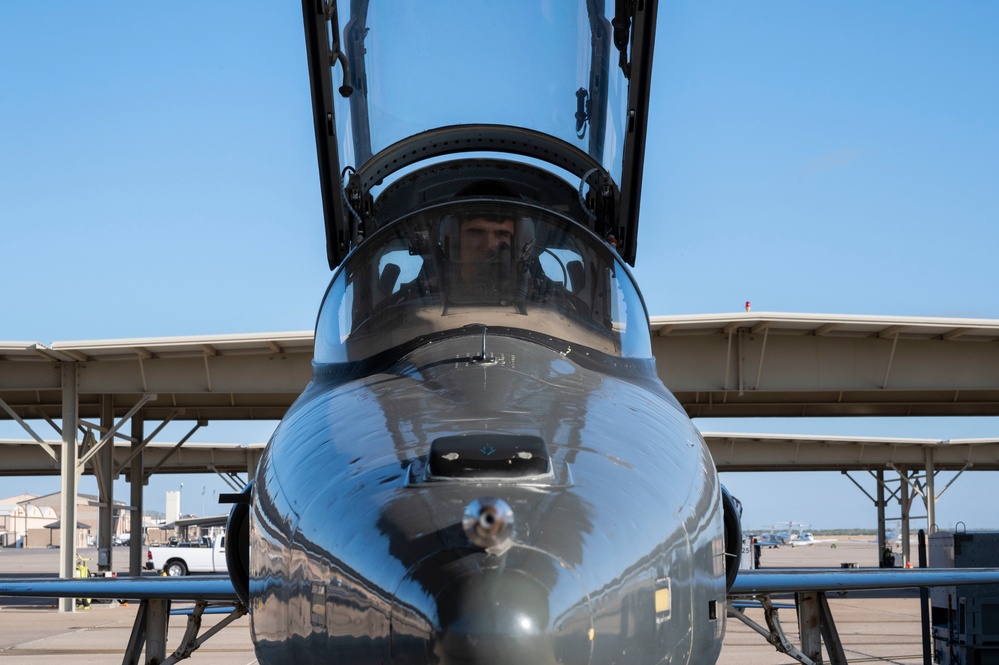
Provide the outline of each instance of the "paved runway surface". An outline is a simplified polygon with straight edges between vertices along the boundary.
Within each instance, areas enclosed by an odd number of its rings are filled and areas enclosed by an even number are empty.
[[[138,605],[120,606],[95,603],[90,610],[71,613],[57,613],[50,599],[0,599],[0,662],[30,665],[65,661],[85,665],[120,661],[127,643]],[[831,608],[850,663],[879,662],[914,664],[921,662],[918,596],[914,589],[890,594],[855,594],[830,598]],[[877,553],[874,543],[861,540],[844,540],[796,549],[763,550],[762,567],[839,567],[842,562],[874,567]],[[738,621],[730,618],[719,665],[780,665],[795,662],[774,650],[763,638]],[[248,617],[243,617],[208,641],[189,662],[225,665],[247,665],[256,662],[250,638]],[[58,550],[4,550],[0,550],[0,576],[49,575],[58,568]],[[172,617],[169,632],[169,649],[175,649],[187,623],[184,617]],[[797,643],[797,628],[793,610],[780,610],[782,621],[790,641]],[[115,548],[116,571],[126,572],[127,549]],[[762,610],[748,610],[749,615],[762,624]],[[222,618],[218,616],[205,617],[204,630]],[[82,550],[83,555],[96,557],[94,550]]]

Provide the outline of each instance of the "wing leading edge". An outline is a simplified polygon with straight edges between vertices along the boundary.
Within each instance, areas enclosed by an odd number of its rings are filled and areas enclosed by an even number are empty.
[[[965,585],[999,584],[999,568],[929,569],[931,568],[886,570],[880,569],[863,570],[851,569],[787,569],[760,571],[741,571],[729,592],[729,597],[738,597],[790,593],[864,590]]]
[[[209,576],[188,578],[156,577],[144,577],[90,578],[76,579],[34,578],[0,579],[0,596],[27,597],[120,599],[152,600],[226,601],[236,603],[238,599],[229,576]]]

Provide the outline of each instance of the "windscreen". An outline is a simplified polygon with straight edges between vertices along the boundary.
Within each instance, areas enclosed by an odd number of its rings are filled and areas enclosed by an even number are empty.
[[[328,35],[344,54],[337,75],[345,68],[353,91],[348,98],[334,92],[336,124],[341,166],[361,167],[371,156],[398,141],[432,129],[467,123],[504,125],[533,130],[561,139],[587,153],[620,183],[627,100],[627,81],[619,64],[621,54],[614,42],[612,24],[614,4],[596,0],[528,0],[501,2],[476,0],[443,0],[432,2],[391,2],[383,0],[340,0],[337,4],[340,35]]]
[[[321,364],[359,361],[421,337],[449,331],[478,333],[484,325],[493,335],[508,332],[536,333],[612,356],[652,358],[647,312],[628,271],[609,247],[582,226],[544,210],[516,202],[492,200],[467,200],[430,208],[386,226],[350,254],[332,281],[321,309],[316,332],[316,362]]]

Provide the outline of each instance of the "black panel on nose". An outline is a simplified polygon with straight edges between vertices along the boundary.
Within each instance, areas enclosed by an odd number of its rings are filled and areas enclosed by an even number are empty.
[[[517,478],[543,476],[550,473],[549,453],[545,442],[537,436],[493,434],[471,434],[467,435],[442,437],[432,441],[429,459],[429,472],[432,477],[443,478]]]

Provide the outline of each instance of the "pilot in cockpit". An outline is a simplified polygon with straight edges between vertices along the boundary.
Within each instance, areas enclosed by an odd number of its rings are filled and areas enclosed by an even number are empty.
[[[462,277],[468,279],[473,278],[476,266],[507,258],[512,250],[517,225],[511,211],[496,210],[494,205],[475,211],[465,212],[457,216],[459,240],[458,253],[452,257],[462,263]],[[481,197],[519,199],[518,195],[504,184],[496,181],[487,180],[474,183],[465,187],[458,193],[456,198],[477,198]]]
[[[630,325],[641,331],[645,311],[639,299],[623,288],[629,283],[617,277],[628,274],[599,239],[568,219],[546,213],[495,181],[477,182],[475,190],[467,188],[452,199],[391,223],[356,250],[331,287],[322,315],[324,324],[337,328],[334,337],[352,358],[424,335],[473,325],[530,330],[580,343],[594,349],[618,353],[623,346],[623,332]]]
[[[467,186],[455,198],[468,199],[485,198],[480,205],[472,204],[463,210],[444,218],[441,228],[440,240],[448,266],[446,293],[446,305],[463,306],[499,305],[504,306],[513,305],[518,295],[518,283],[523,281],[522,274],[533,247],[533,225],[496,200],[520,198],[504,184],[494,181],[480,181]]]
[[[462,264],[462,278],[473,279],[477,266],[491,261],[511,250],[514,237],[515,224],[512,218],[497,214],[479,214],[477,215],[466,215],[460,222],[459,234],[460,238],[460,253]]]
[[[415,279],[402,285],[390,301],[394,304],[438,294],[442,297],[443,314],[454,313],[454,308],[485,307],[511,308],[522,314],[528,313],[528,303],[546,300],[552,292],[552,284],[539,263],[538,229],[535,221],[521,204],[522,198],[502,182],[485,179],[466,186],[455,197],[455,206],[435,222],[430,222],[431,234],[436,240],[437,251],[416,250],[424,259],[424,264]]]
[[[513,303],[518,262],[514,254],[514,246],[516,235],[516,221],[501,212],[481,210],[454,215],[446,224],[443,240],[447,248],[446,252],[448,267],[446,294],[449,305],[509,305]]]

